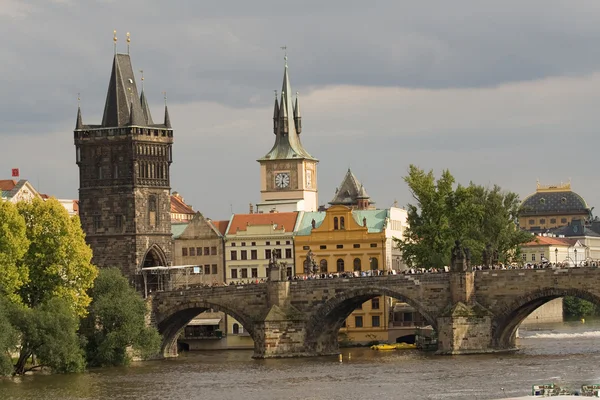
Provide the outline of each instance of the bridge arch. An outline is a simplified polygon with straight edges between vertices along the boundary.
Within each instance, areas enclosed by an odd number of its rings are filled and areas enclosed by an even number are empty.
[[[222,312],[236,319],[244,328],[256,343],[253,319],[248,315],[229,306],[208,301],[185,301],[178,303],[162,312],[160,316],[157,316],[157,328],[163,339],[161,345],[161,355],[166,356],[177,356],[177,335],[193,318],[204,311],[211,310],[218,312]]]
[[[319,354],[328,354],[336,352],[338,348],[338,333],[347,317],[360,305],[372,298],[379,296],[386,296],[391,297],[406,303],[413,307],[436,331],[437,329],[437,323],[436,319],[421,302],[409,297],[402,293],[395,290],[382,287],[365,287],[345,290],[328,300],[312,312],[306,327],[306,344],[310,351],[313,351]]]
[[[588,291],[575,288],[571,288],[567,289],[550,287],[550,288],[539,289],[518,297],[500,313],[496,312],[492,325],[492,338],[493,346],[500,349],[516,349],[516,332],[522,321],[536,309],[549,301],[566,296],[571,296],[586,300],[598,305],[600,305],[600,297]]]

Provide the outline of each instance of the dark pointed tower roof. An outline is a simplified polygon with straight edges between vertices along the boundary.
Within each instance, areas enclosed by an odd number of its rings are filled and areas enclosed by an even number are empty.
[[[349,168],[346,174],[334,196],[334,198],[328,203],[331,205],[337,205],[354,206],[358,204],[357,199],[371,199],[362,185]],[[370,204],[374,204],[373,202],[369,202]]]
[[[299,102],[298,98],[298,94],[296,94],[296,96],[294,108],[294,117],[297,118],[301,117]]]
[[[165,111],[164,120],[164,124],[166,128],[170,129],[172,128],[170,120],[170,118],[167,105],[165,103]]]
[[[130,114],[129,125],[134,126],[145,126],[147,125],[142,111],[136,109],[139,107],[135,107],[135,101],[130,102]]]
[[[266,160],[283,159],[306,159],[319,161],[304,149],[295,126],[294,115],[294,107],[291,93],[292,93],[288,72],[287,57],[286,57],[279,109],[278,110],[278,123],[276,129],[276,138],[275,143],[270,151],[258,161]]]
[[[150,110],[145,93],[143,87],[142,89],[140,99],[141,106],[143,115],[146,125],[152,125],[154,124],[151,116]]]
[[[81,111],[80,106],[78,106],[78,108],[76,120],[76,125],[75,129],[82,129],[83,127]]]
[[[131,115],[143,115],[141,103],[137,101],[139,99],[130,57],[128,54],[115,54],[105,105],[102,123],[102,127],[118,127],[127,125],[130,121]],[[130,106],[134,108],[133,113],[130,109]]]

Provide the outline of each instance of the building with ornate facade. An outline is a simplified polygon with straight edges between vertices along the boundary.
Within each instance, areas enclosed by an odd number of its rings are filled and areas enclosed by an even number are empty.
[[[541,185],[538,181],[536,192],[526,197],[521,204],[519,210],[519,226],[523,229],[535,232],[544,232],[551,229],[567,226],[574,220],[588,221],[591,216],[591,210],[582,196],[572,191],[570,182],[565,184],[553,185]]]
[[[275,141],[271,150],[257,161],[260,163],[261,200],[257,205],[257,213],[304,211],[316,211],[318,207],[318,191],[317,168],[318,160],[309,153],[302,145],[300,135],[302,131],[302,120],[299,101],[297,93],[294,101],[288,73],[287,56],[286,57],[282,87],[279,100],[276,93],[273,120],[273,131],[275,135]]]
[[[402,238],[403,230],[406,226],[406,211],[398,208],[360,210],[341,205],[333,205],[325,211],[301,213],[301,219],[295,234],[295,253],[297,273],[310,274],[351,274],[357,277],[371,275],[398,273],[401,269],[401,263],[396,264],[395,255],[399,250],[393,244],[393,238]],[[388,341],[388,334],[391,299],[385,296],[380,296],[365,302],[348,317],[341,328],[340,333],[347,336],[348,340],[357,343],[365,343],[376,340]]]
[[[115,52],[101,124],[92,125],[83,123],[81,108],[78,108],[74,136],[76,162],[79,168],[79,213],[86,240],[93,250],[93,263],[101,267],[118,267],[136,287],[142,288],[142,268],[171,265],[172,259],[170,180],[170,167],[172,160],[173,131],[166,104],[163,121],[155,123],[152,118],[144,90],[139,95],[129,54],[119,54]]]

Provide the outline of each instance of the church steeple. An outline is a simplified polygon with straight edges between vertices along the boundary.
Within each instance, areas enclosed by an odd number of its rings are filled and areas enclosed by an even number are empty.
[[[302,130],[299,104],[297,99],[294,107],[292,96],[292,91],[289,76],[289,71],[286,55],[285,60],[284,71],[281,94],[279,99],[277,99],[277,93],[274,108],[274,122],[273,126],[276,139],[272,149],[260,160],[289,159],[304,159],[317,161],[303,146],[300,140],[299,134]]]

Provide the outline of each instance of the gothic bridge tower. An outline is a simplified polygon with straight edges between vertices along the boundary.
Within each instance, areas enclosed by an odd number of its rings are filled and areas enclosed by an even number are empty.
[[[141,282],[141,269],[145,267],[170,265],[171,259],[170,185],[170,167],[172,160],[173,133],[166,104],[163,123],[153,123],[143,86],[139,96],[129,54],[119,54],[115,52],[102,121],[100,125],[87,125],[82,122],[81,109],[78,108],[74,139],[76,150],[76,162],[79,167],[79,214],[86,239],[93,251],[93,262],[100,267],[118,267],[139,289]]]
[[[319,160],[310,155],[303,146],[300,139],[300,135],[302,131],[302,121],[298,96],[293,103],[291,87],[288,74],[287,56],[286,55],[283,82],[279,100],[276,93],[275,99],[273,121],[273,129],[275,136],[275,142],[271,150],[264,156],[256,161],[260,162],[261,174],[261,201],[257,206],[258,212],[265,212],[278,211],[282,212],[297,211],[317,211],[318,205],[317,176],[317,164]]]

